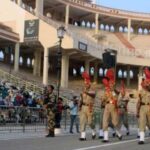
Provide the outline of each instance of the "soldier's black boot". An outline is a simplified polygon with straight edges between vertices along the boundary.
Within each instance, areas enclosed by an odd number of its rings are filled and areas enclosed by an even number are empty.
[[[46,137],[54,137],[55,136],[54,131],[49,130],[48,136],[47,134]]]
[[[50,137],[51,133],[49,129],[49,133],[45,136],[47,137]]]
[[[51,137],[55,137],[55,135],[54,131],[55,130],[51,131]]]

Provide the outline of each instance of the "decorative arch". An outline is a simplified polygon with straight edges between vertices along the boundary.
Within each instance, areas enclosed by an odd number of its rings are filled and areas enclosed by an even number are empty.
[[[126,78],[127,78],[127,71],[124,71],[123,73],[123,77]]]
[[[123,77],[123,73],[121,69],[119,69],[118,72],[118,78],[122,78]]]
[[[108,69],[105,69],[104,72],[104,76],[106,76],[106,73]]]
[[[139,34],[143,34],[143,29],[141,28],[139,28],[138,31]]]
[[[21,55],[19,59],[19,64],[22,65],[23,63],[23,57]]]
[[[109,31],[109,27],[110,29],[109,25],[106,25],[105,28],[106,31]]]
[[[99,76],[103,77],[102,76],[104,75],[104,71],[103,68],[100,68],[99,71]]]
[[[123,32],[123,27],[121,25],[119,28],[119,32]]]
[[[100,30],[104,30],[105,28],[104,24],[100,24]]]
[[[143,32],[146,36],[148,33],[148,29],[146,27],[143,31]]]
[[[11,54],[11,62],[15,61],[14,60],[14,56],[15,55]]]
[[[74,67],[73,69],[73,76],[76,76],[77,75],[77,71]]]
[[[134,33],[134,28],[132,26],[130,32],[133,33]]]
[[[115,29],[113,25],[110,26],[110,31],[113,32],[115,31]]]
[[[78,26],[78,23],[75,21],[74,25],[77,26]]]
[[[95,23],[92,23],[92,28],[95,28],[96,24],[95,26]]]
[[[91,67],[90,70],[90,75],[92,75],[93,76],[95,71],[94,67]]]
[[[130,78],[133,78],[134,77],[134,73],[131,69],[129,73]]]
[[[84,20],[81,22],[81,26],[84,27],[86,26],[86,24]]]
[[[31,59],[29,58],[27,58],[27,66],[30,66],[31,64]]]
[[[4,52],[2,51],[0,51],[0,61],[3,61],[4,59]]]
[[[81,75],[84,71],[85,69],[82,65],[80,68],[80,73]]]
[[[88,21],[86,25],[89,29],[91,26],[90,22]]]
[[[128,32],[128,28],[126,27],[124,27],[124,31],[125,33]]]

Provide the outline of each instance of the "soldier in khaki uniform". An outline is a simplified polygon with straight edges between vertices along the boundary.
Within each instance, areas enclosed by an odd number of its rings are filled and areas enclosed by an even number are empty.
[[[45,136],[48,137],[54,137],[55,135],[54,131],[55,125],[55,107],[56,101],[55,103],[56,97],[53,91],[54,90],[54,86],[52,85],[48,85],[47,88],[45,95],[44,101],[44,105],[46,109],[47,113],[47,119],[48,131],[48,135]]]
[[[94,121],[93,120],[94,118],[93,113],[94,109],[93,111],[94,102],[96,94],[96,92],[92,89],[89,77],[86,72],[86,75],[84,76],[83,74],[84,79],[85,79],[83,92],[81,93],[80,108],[80,130],[81,134],[80,139],[82,141],[86,140],[86,126],[87,124],[91,127],[92,131],[92,138],[94,139],[96,137]]]
[[[129,98],[126,93],[125,90],[121,90],[118,98],[118,107],[119,121],[119,128],[121,128],[122,124],[124,125],[127,131],[126,133],[128,136],[130,132],[129,131],[128,116],[127,106],[129,101]]]
[[[116,131],[117,136],[121,141],[122,137],[122,136],[119,130],[118,114],[117,111],[117,104],[118,94],[114,88],[114,78],[113,73],[114,75],[114,70],[111,68],[107,70],[106,77],[108,78],[103,79],[103,82],[107,87],[105,91],[105,93],[103,97],[103,101],[105,102],[105,106],[103,120],[103,125],[104,137],[103,142],[107,142],[109,141],[108,136],[108,127],[110,119],[111,117],[111,121]]]
[[[150,85],[150,79],[145,79],[144,81],[143,79],[141,86],[142,84],[142,89],[139,94],[139,99],[137,105],[137,115],[139,118],[139,130],[140,132],[139,131],[140,138],[138,143],[140,144],[144,144],[145,138],[145,131],[146,125],[150,126],[150,93],[149,89]]]

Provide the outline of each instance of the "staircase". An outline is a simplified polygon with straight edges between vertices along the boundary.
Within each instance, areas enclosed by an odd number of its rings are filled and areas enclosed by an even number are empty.
[[[135,49],[135,47],[124,37],[122,33],[117,32],[116,34],[115,32],[116,37],[123,43],[125,47],[129,49],[130,51],[134,51]]]

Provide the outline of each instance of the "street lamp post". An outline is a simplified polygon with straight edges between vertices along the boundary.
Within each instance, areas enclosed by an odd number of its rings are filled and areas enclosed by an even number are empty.
[[[64,37],[65,31],[66,31],[64,27],[62,26],[60,26],[57,30],[57,36],[59,39],[59,46],[57,52],[57,99],[58,101],[60,91],[60,87],[61,73],[61,64],[62,52],[61,43],[62,45],[62,40]]]

